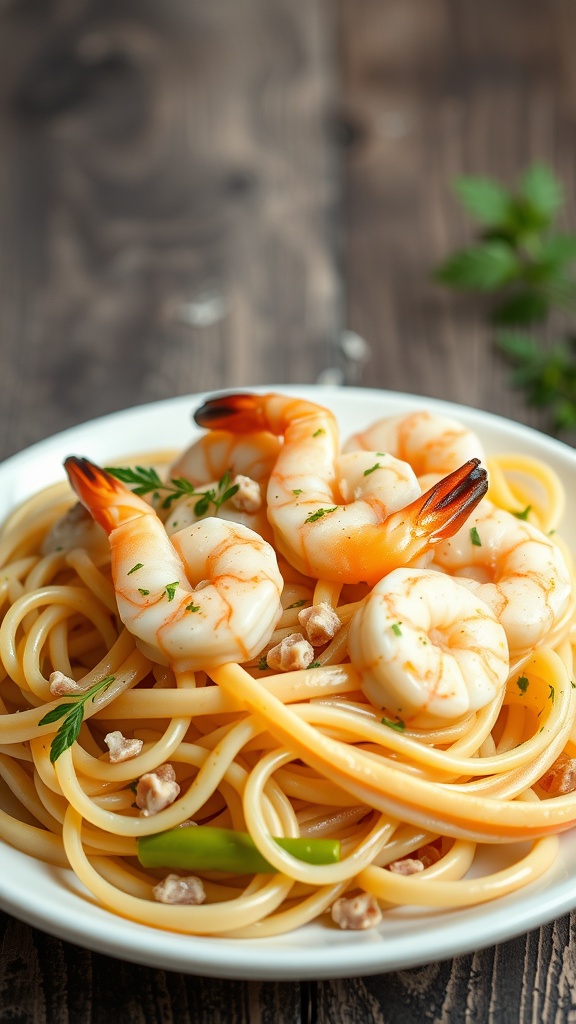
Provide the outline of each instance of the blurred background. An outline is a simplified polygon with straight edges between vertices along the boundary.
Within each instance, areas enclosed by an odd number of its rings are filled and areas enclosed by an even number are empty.
[[[474,227],[451,187],[458,175],[488,175],[511,186],[535,160],[548,166],[564,186],[565,200],[557,215],[563,231],[575,225],[576,99],[576,5],[570,0],[170,0],[0,0],[0,457],[81,420],[173,395],[256,384],[311,383],[385,387],[459,401],[548,429],[548,418],[510,383],[510,368],[494,350],[489,298],[443,286],[431,277],[435,268],[474,237]],[[12,1021],[145,1021],[258,1021],[500,1021],[567,1020],[574,974],[570,918],[482,953],[379,979],[301,985],[219,984],[122,964],[61,942],[1,914],[0,1018]],[[562,312],[545,327],[546,340],[571,323]]]
[[[177,394],[257,383],[352,383],[430,394],[544,423],[509,386],[508,368],[492,357],[485,301],[449,290],[431,280],[431,272],[450,252],[469,241],[472,227],[450,184],[458,174],[490,175],[511,184],[533,160],[546,161],[566,186],[565,221],[574,220],[576,76],[573,54],[576,11],[568,0],[324,0],[0,0],[0,407],[3,411],[2,455],[93,415]]]

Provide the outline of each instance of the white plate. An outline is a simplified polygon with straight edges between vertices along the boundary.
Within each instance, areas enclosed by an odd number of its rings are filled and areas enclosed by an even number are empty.
[[[52,868],[0,842],[0,905],[13,915],[56,936],[103,953],[147,965],[209,976],[246,979],[277,980],[342,977],[385,972],[452,957],[499,942],[541,925],[576,906],[576,830],[561,837],[561,853],[553,869],[538,882],[514,894],[473,909],[439,912],[416,908],[388,911],[379,930],[352,933],[314,924],[286,936],[263,940],[237,940],[195,937],[157,931],[112,915],[86,894],[70,872]],[[129,453],[166,447],[184,447],[197,432],[190,417],[204,396],[185,396],[127,410],[71,429],[15,455],[0,466],[0,517],[36,490],[63,477],[62,460],[69,454],[84,455],[102,464]],[[360,389],[301,387],[280,388],[332,407],[338,416],[344,436],[380,416],[424,408],[455,416],[478,432],[488,453],[505,450],[533,454],[545,459],[561,476],[567,489],[568,508],[576,503],[576,455],[571,448],[527,428],[495,416],[423,397]],[[562,531],[576,550],[576,528],[566,523]],[[503,863],[504,851],[495,846],[492,856],[494,870]]]

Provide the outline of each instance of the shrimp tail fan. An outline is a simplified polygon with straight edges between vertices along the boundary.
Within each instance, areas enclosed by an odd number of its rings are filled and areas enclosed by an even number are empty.
[[[470,460],[435,484],[410,506],[413,512],[417,533],[427,536],[429,542],[433,543],[452,536],[459,530],[488,489],[487,471],[480,465],[480,460],[476,458]]]
[[[206,399],[202,405],[194,412],[194,420],[200,426],[211,429],[223,429],[231,431],[246,432],[270,429],[263,405],[262,396],[249,393],[231,393],[211,397]]]
[[[84,457],[70,456],[63,463],[73,489],[81,502],[95,520],[109,533],[116,527],[132,519],[146,511],[151,512],[151,508],[140,498],[104,469]]]

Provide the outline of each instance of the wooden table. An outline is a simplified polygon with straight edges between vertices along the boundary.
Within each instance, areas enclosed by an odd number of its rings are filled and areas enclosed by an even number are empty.
[[[3,0],[0,4],[0,450],[4,456],[69,425],[121,408],[173,395],[255,383],[355,383],[428,394],[499,412],[539,427],[546,424],[509,385],[507,370],[493,353],[484,306],[432,284],[430,269],[467,238],[468,226],[449,189],[455,174],[486,172],[511,181],[533,158],[549,162],[569,187],[566,220],[574,226],[576,79],[573,51],[576,14],[571,0],[459,0],[200,0]],[[355,1022],[553,1022],[575,1020],[573,914],[509,942],[443,963],[376,977],[299,984],[217,981],[130,965],[68,944],[1,915],[0,1021],[84,1024],[90,1022]]]

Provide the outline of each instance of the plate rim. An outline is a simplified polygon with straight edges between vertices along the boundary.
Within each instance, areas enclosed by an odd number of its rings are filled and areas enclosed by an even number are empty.
[[[167,932],[125,920],[97,905],[91,896],[82,896],[79,885],[69,884],[70,870],[53,868],[0,841],[0,863],[14,858],[49,871],[53,884],[63,885],[78,912],[59,916],[46,892],[14,895],[14,879],[0,871],[0,906],[18,919],[49,934],[100,953],[147,966],[218,978],[271,981],[326,979],[376,974],[425,965],[495,945],[546,923],[576,906],[574,875],[560,857],[552,872],[559,876],[551,883],[548,874],[519,895],[515,894],[475,907],[429,915],[443,921],[427,955],[408,930],[405,936],[394,935],[390,945],[383,925],[375,933],[331,932],[332,942],[318,948],[293,943],[299,931],[271,939],[228,939]],[[0,484],[6,475],[14,482],[25,463],[49,455],[47,469],[51,476],[55,460],[75,442],[79,434],[88,432],[100,444],[100,435],[115,430],[114,457],[120,457],[122,427],[139,424],[146,417],[186,411],[190,426],[190,440],[199,432],[192,420],[192,410],[207,394],[277,391],[321,402],[322,395],[333,410],[339,397],[346,403],[363,402],[367,405],[366,423],[374,421],[372,402],[401,407],[424,408],[462,419],[481,435],[489,427],[519,442],[522,448],[531,448],[531,443],[576,466],[576,452],[565,442],[498,414],[442,399],[386,389],[302,384],[278,385],[274,384],[199,392],[138,404],[89,419],[46,437],[7,457],[0,465]],[[3,502],[2,515],[22,499],[9,497]],[[308,925],[305,929],[326,932],[325,925]],[[573,870],[576,874],[576,840],[574,836]],[[26,493],[33,494],[43,485],[35,485]],[[476,923],[474,929],[469,928],[471,913]]]

